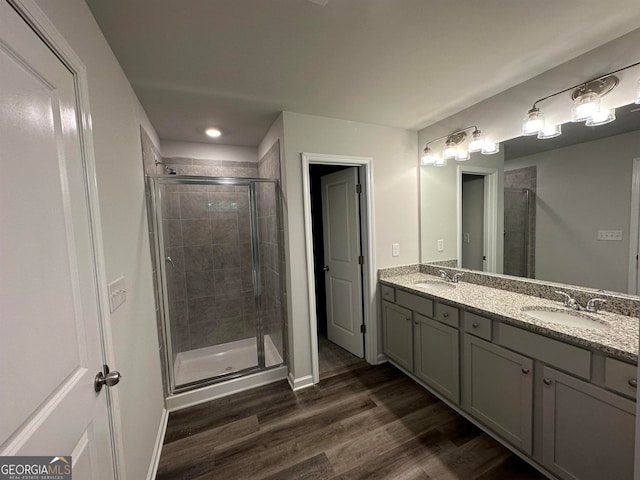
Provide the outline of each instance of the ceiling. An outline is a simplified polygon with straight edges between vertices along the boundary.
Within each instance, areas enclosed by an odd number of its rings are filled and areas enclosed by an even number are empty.
[[[161,139],[256,146],[282,110],[418,130],[637,28],[640,24],[640,2],[636,0],[455,0],[255,0],[86,0]],[[205,127],[219,127],[224,135],[216,140],[203,136]]]

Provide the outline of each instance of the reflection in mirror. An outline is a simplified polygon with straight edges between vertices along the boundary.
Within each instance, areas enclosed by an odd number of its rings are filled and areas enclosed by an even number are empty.
[[[494,269],[484,269],[499,273],[620,292],[638,294],[639,281],[637,268],[640,173],[640,105],[633,104],[616,109],[617,121],[604,125],[590,128],[582,123],[569,123],[562,125],[562,136],[543,140],[524,136],[504,142],[504,183],[501,187],[502,202],[497,206],[504,209],[504,225],[497,228],[504,236],[497,242],[504,247],[497,249],[503,256]],[[468,264],[465,259],[465,220],[467,203],[463,197],[457,200],[462,206],[462,227],[454,234],[459,245],[458,253],[448,252],[445,256],[429,248],[434,238],[443,237],[451,232],[437,230],[437,225],[424,222],[434,215],[427,203],[430,173],[421,169],[421,212],[422,262],[430,263],[448,260],[458,266],[481,270],[478,264]]]
[[[638,238],[637,221],[635,226],[631,223],[634,158],[640,157],[640,106],[634,104],[617,109],[616,122],[591,128],[581,123],[566,123],[561,136],[544,140],[528,137],[515,138],[504,143],[505,175],[505,204],[504,273],[514,275],[622,292],[628,292],[629,266],[639,252],[631,252],[631,237]],[[639,216],[636,203],[634,216]]]

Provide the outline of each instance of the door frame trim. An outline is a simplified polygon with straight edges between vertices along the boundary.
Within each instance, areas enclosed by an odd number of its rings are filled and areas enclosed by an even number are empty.
[[[629,258],[628,281],[627,292],[637,296],[638,282],[638,261],[635,259],[639,252],[640,232],[640,157],[632,159],[632,177],[631,198],[630,217],[629,240]]]
[[[97,183],[96,167],[87,70],[81,59],[47,16],[34,0],[6,0],[20,15],[72,73],[76,86],[78,117],[78,133],[81,145],[89,219],[98,306],[99,329],[101,338],[103,362],[109,365],[115,365],[115,360],[110,322],[110,313],[106,269]],[[122,436],[118,389],[106,389],[108,412],[115,479],[125,478],[124,465],[124,445]]]
[[[310,341],[313,383],[319,383],[319,371],[317,325],[313,253],[312,224],[310,194],[310,179],[309,166],[313,164],[336,165],[363,167],[364,177],[361,181],[363,190],[360,202],[364,200],[366,204],[361,209],[361,227],[364,262],[363,269],[362,289],[363,293],[363,322],[365,326],[365,360],[371,364],[378,364],[377,337],[378,339],[377,325],[374,319],[375,310],[376,270],[374,236],[373,187],[373,158],[342,155],[334,155],[310,153],[302,152],[304,226],[310,327]]]
[[[497,213],[498,201],[498,168],[492,168],[482,167],[471,165],[457,165],[457,233],[457,248],[458,268],[462,268],[462,184],[463,174],[472,174],[484,176],[484,249],[486,257],[484,264],[485,272],[492,273],[502,273],[497,271],[498,265],[498,234],[497,230],[498,222]]]

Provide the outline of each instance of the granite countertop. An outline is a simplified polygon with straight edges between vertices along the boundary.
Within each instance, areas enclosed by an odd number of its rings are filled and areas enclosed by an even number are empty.
[[[565,309],[560,301],[555,301],[474,284],[466,283],[462,280],[453,288],[442,286],[442,280],[438,277],[422,273],[412,273],[388,278],[380,278],[380,283],[427,296],[475,313],[489,315],[507,323],[574,344],[605,353],[638,364],[639,318],[600,311],[596,314],[585,312],[573,313],[595,317],[601,322],[609,325],[605,329],[591,329],[571,327],[536,319],[524,313],[522,309],[527,307]],[[415,284],[423,282],[436,282],[435,286],[420,287]]]

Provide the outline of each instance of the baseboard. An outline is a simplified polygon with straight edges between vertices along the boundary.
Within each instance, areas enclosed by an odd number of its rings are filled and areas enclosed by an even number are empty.
[[[154,480],[156,476],[159,464],[164,439],[167,427],[169,414],[168,410],[164,407],[162,415],[159,429],[155,444],[152,458],[147,477],[147,480]]]
[[[303,377],[298,378],[294,378],[290,372],[288,376],[288,380],[292,390],[295,391],[315,385],[314,384],[312,375],[308,375]]]
[[[383,353],[379,353],[377,356],[377,360],[376,365],[380,365],[381,364],[386,363],[389,361],[387,357]]]
[[[222,397],[282,380],[287,379],[287,366],[283,366],[236,378],[223,382],[199,388],[186,392],[168,396],[166,400],[166,405],[169,412],[175,411]]]

